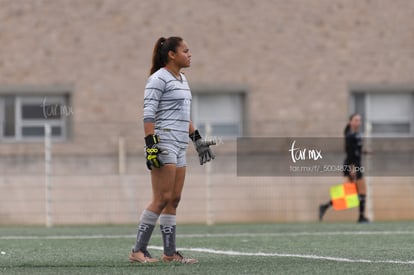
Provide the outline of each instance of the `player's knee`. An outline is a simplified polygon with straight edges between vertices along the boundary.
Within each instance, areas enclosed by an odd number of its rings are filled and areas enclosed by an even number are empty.
[[[181,197],[179,196],[175,197],[174,197],[171,202],[171,204],[173,208],[177,208],[181,199]]]
[[[163,194],[163,195],[156,199],[155,198],[155,202],[154,202],[156,206],[159,210],[161,212],[167,205],[171,203],[171,195],[167,194]]]
[[[157,210],[157,212],[162,212],[162,211],[167,205],[168,204],[162,201],[155,201],[153,204],[154,206]]]

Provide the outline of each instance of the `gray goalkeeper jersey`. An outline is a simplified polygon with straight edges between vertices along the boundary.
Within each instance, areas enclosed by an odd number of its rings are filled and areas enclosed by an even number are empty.
[[[181,148],[185,148],[188,144],[189,138],[189,132],[190,112],[192,96],[188,83],[184,74],[181,74],[181,80],[177,79],[174,75],[164,68],[161,68],[149,77],[145,88],[144,101],[144,122],[155,122],[155,132],[160,138],[161,142],[167,142],[175,145]]]

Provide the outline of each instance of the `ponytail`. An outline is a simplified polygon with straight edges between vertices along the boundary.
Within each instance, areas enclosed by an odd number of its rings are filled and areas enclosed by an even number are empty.
[[[160,37],[155,44],[153,51],[152,60],[152,66],[150,70],[150,75],[154,73],[164,66],[168,63],[168,55],[169,51],[177,52],[176,51],[177,48],[183,40],[181,37],[170,37],[168,38]]]
[[[348,123],[345,128],[344,131],[344,136],[347,136],[348,132],[349,134],[350,128],[350,124]]]

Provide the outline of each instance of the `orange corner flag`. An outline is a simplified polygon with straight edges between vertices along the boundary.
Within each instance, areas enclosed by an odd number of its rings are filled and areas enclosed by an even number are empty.
[[[332,203],[335,210],[342,210],[359,206],[359,200],[357,191],[356,186],[356,184],[352,183],[346,183],[342,184],[336,185],[330,187],[330,194]]]

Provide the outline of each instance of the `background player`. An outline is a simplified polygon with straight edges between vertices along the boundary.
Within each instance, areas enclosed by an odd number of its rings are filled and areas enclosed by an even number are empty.
[[[355,182],[357,188],[359,199],[359,214],[358,223],[366,223],[370,221],[364,216],[366,201],[366,185],[363,176],[362,168],[361,164],[362,150],[362,137],[359,131],[361,126],[362,120],[360,114],[354,114],[350,116],[349,121],[344,130],[345,140],[345,144],[346,158],[344,162],[344,174],[346,182]],[[332,204],[332,200],[328,202],[320,205],[319,210],[319,220],[322,221],[324,215],[329,208]]]

